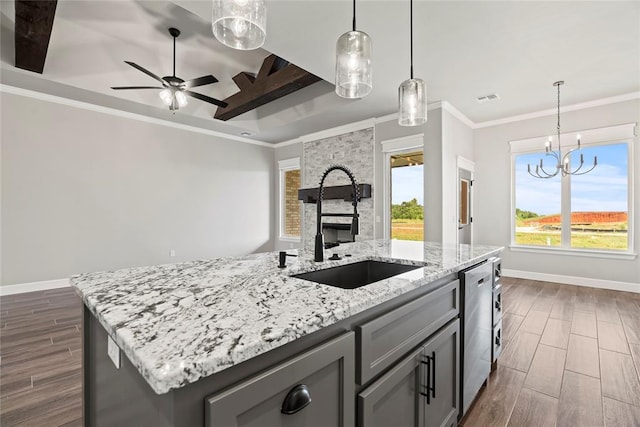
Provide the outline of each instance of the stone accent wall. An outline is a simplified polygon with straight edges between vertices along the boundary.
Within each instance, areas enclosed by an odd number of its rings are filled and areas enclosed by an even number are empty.
[[[301,203],[298,199],[298,190],[300,187],[300,169],[285,171],[285,213],[284,217],[285,223],[285,235],[290,236],[300,236],[301,214]]]
[[[305,142],[303,148],[303,173],[302,188],[313,188],[318,187],[323,173],[330,166],[334,164],[344,165],[352,171],[358,183],[364,183],[373,185],[374,179],[374,127],[314,141]],[[358,204],[359,220],[359,233],[356,237],[356,241],[374,239],[374,221],[373,198],[364,199]],[[312,250],[317,227],[316,220],[316,205],[305,203],[303,208],[304,226],[302,237],[303,248]],[[323,212],[342,213],[352,213],[353,209],[351,203],[343,200],[325,200],[323,204]],[[338,170],[330,173],[325,180],[325,186],[342,185],[350,185],[350,180],[344,172]],[[349,218],[325,218],[324,222],[347,223],[352,222]]]

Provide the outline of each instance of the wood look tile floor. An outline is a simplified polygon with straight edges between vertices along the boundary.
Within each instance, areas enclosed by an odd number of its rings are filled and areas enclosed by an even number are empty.
[[[0,423],[1,427],[20,426],[56,427],[61,426],[82,426],[82,302],[71,288],[58,289],[6,296],[0,297]]]
[[[503,278],[503,335],[505,342],[498,366],[462,423],[466,427],[538,426],[613,427],[640,427],[640,294],[510,278]]]
[[[636,294],[516,279],[503,278],[504,319],[503,326],[505,345],[496,370],[463,421],[464,427],[487,426],[493,427],[510,426],[524,427],[575,426],[640,427],[640,294]],[[2,297],[0,303],[0,426],[82,426],[81,322],[82,303],[71,288]]]

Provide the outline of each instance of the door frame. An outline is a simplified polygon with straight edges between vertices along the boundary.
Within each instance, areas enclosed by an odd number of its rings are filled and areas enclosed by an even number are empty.
[[[384,157],[383,174],[383,238],[387,239],[391,239],[391,171],[390,160],[391,156],[405,152],[415,151],[419,148],[424,154],[424,133],[420,133],[412,135],[381,141],[382,149],[382,153]],[[423,186],[424,184],[424,174],[423,176]]]
[[[461,177],[460,170],[462,169],[468,171],[470,175],[470,198],[468,207],[470,220],[469,226],[470,228],[470,245],[473,245],[474,239],[473,226],[474,228],[473,217],[473,210],[474,194],[473,187],[475,162],[459,155],[456,162],[456,236],[456,245],[460,244],[459,222],[460,208],[460,193],[461,189],[460,182]]]

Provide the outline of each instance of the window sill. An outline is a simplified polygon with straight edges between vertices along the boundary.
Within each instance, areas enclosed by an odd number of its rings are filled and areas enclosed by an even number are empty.
[[[637,254],[632,252],[614,252],[614,251],[573,249],[553,247],[542,247],[515,245],[509,245],[509,249],[514,252],[523,252],[538,253],[552,255],[560,255],[573,256],[597,258],[619,259],[632,260],[636,258]]]
[[[300,237],[286,236],[280,236],[279,239],[280,241],[291,242],[295,242],[299,243],[301,241]]]

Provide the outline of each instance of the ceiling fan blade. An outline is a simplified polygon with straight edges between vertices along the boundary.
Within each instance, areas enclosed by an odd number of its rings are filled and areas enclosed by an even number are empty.
[[[139,65],[129,61],[124,61],[124,62],[133,67],[153,78],[162,83],[164,85],[162,86],[167,86],[167,83],[161,78],[155,74],[144,68]]]
[[[203,101],[206,102],[216,105],[225,109],[228,105],[226,102],[222,101],[197,93],[188,90],[184,90],[183,93],[190,96]]]
[[[162,87],[142,86],[130,86],[126,87],[111,87],[111,89],[118,90],[140,89],[165,89]]]
[[[187,89],[199,86],[211,84],[218,82],[218,79],[212,75],[208,75],[200,77],[184,82],[181,86]]]

